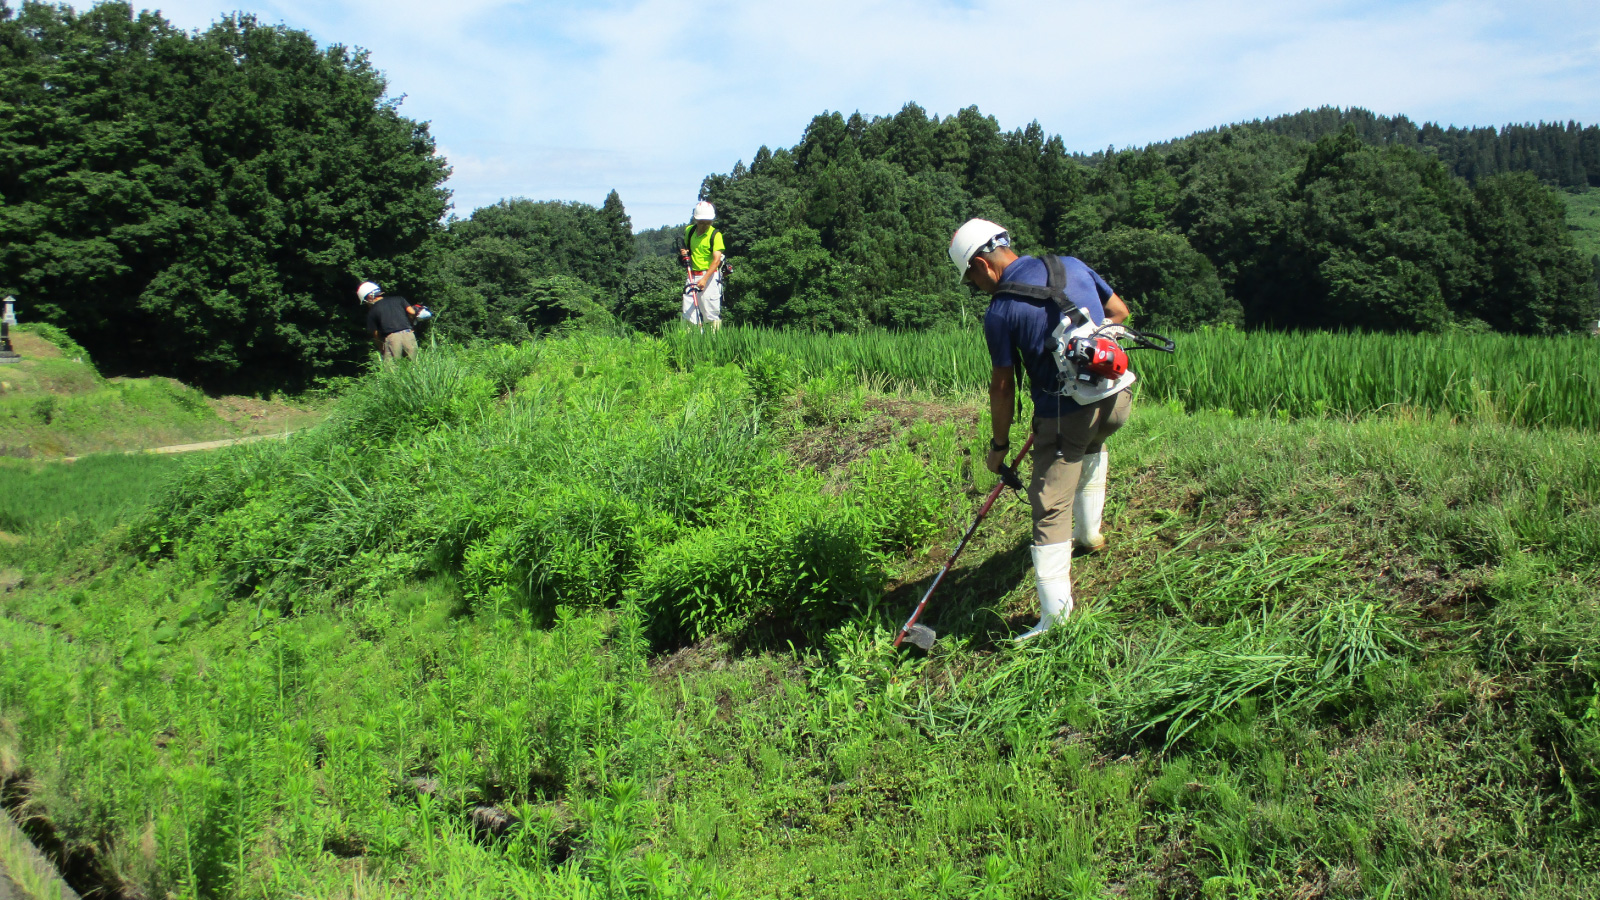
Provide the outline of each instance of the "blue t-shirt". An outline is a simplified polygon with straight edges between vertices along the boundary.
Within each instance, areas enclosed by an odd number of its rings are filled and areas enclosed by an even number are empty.
[[[1051,353],[1050,336],[1059,319],[1052,318],[1047,302],[1005,293],[1007,282],[1043,286],[1047,284],[1047,268],[1042,258],[1021,256],[1003,271],[999,290],[992,298],[984,317],[984,333],[994,367],[1016,367],[1015,353],[1019,352],[1030,383],[1036,417],[1054,417],[1080,407],[1076,402],[1058,396],[1059,374]],[[1105,322],[1104,302],[1115,293],[1104,280],[1084,263],[1074,257],[1061,257],[1066,275],[1065,296],[1075,307],[1086,308],[1096,325]]]

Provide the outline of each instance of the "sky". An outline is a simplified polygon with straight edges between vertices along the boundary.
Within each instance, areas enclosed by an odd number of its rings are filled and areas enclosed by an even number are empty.
[[[703,177],[750,159],[759,146],[793,146],[812,117],[825,110],[890,116],[910,101],[942,116],[974,104],[1008,130],[1035,120],[1077,152],[1141,145],[1228,123],[1334,104],[1461,126],[1548,120],[1600,122],[1600,3],[1558,0],[1409,2],[1226,0],[1059,0],[808,0],[801,2],[670,0],[557,3],[496,0],[138,0],[183,28],[199,29],[235,8],[312,34],[320,43],[365,48],[409,117],[425,121],[454,170],[449,182],[458,217],[508,196],[599,203],[616,188],[638,229],[685,222]]]

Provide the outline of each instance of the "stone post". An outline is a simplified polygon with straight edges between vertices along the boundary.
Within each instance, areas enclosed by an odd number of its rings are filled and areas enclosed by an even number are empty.
[[[3,301],[4,307],[3,316],[0,316],[0,364],[18,363],[22,358],[14,351],[10,337],[10,327],[17,324],[14,310],[15,298],[11,296],[6,296]]]

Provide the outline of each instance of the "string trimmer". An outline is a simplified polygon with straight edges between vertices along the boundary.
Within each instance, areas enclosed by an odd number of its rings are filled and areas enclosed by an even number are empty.
[[[917,623],[930,597],[950,570],[981,523],[987,516],[1003,488],[1008,487],[1018,491],[1025,490],[1015,468],[1031,448],[1034,439],[1031,433],[1010,466],[1002,466],[999,474],[1001,479],[989,493],[973,521],[895,638],[893,646],[898,648],[903,641],[909,639],[913,644],[925,650],[930,650],[938,638],[933,628]]]

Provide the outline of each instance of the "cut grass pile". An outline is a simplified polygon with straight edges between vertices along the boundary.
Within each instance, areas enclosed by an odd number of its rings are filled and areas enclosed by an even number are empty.
[[[1532,338],[1493,334],[1409,335],[1211,331],[1174,335],[1179,351],[1172,355],[1143,351],[1129,355],[1140,376],[1139,395],[1146,400],[1179,401],[1189,410],[1228,410],[1238,415],[1279,415],[1294,418],[1364,415],[1379,411],[1400,411],[1538,427],[1600,428],[1600,353],[1590,337]],[[791,361],[803,373],[817,375],[841,366],[884,389],[917,389],[940,395],[985,388],[991,367],[981,334],[977,329],[919,333],[871,332],[837,335],[727,327],[717,334],[671,333],[667,338],[677,358],[687,364],[755,361],[773,353]]]
[[[738,369],[672,370],[661,344],[582,340],[439,358],[367,378],[324,429],[278,448],[238,447],[191,471],[138,522],[132,555],[125,526],[47,566],[32,564],[48,534],[0,551],[8,565],[34,566],[29,585],[1,596],[0,742],[28,768],[8,789],[80,853],[77,870],[117,889],[154,896],[569,897],[1572,897],[1599,891],[1600,712],[1600,456],[1591,435],[1479,421],[1242,417],[1143,403],[1112,445],[1111,548],[1073,563],[1080,608],[1063,628],[1024,649],[998,643],[1031,614],[1025,503],[1006,499],[932,607],[943,641],[930,655],[891,652],[888,637],[991,478],[960,463],[988,428],[948,432],[983,400],[968,396],[926,423],[830,371],[798,378],[773,356]],[[859,555],[888,594],[791,581],[807,598],[740,589],[731,605],[720,585],[773,584],[772,572],[827,571],[840,545]],[[784,447],[814,447],[818,434],[840,446],[828,471],[796,471]],[[794,508],[859,544],[747,539],[795,534]],[[716,596],[704,641],[667,607],[699,608]],[[563,474],[601,489],[550,496]],[[622,503],[629,532],[596,519]],[[811,627],[776,628],[774,612]],[[657,582],[695,588],[652,595]]]

